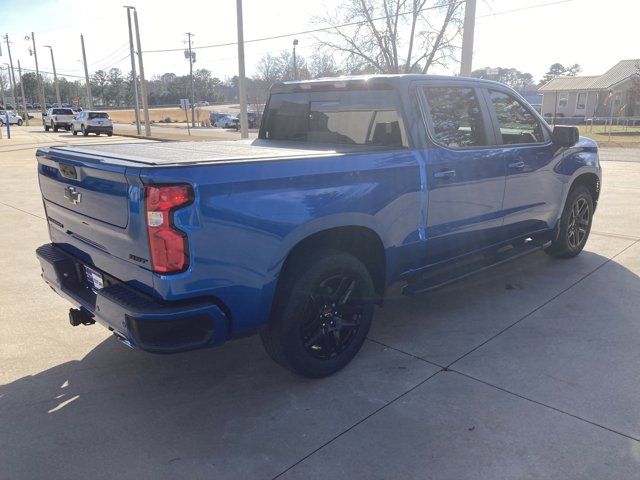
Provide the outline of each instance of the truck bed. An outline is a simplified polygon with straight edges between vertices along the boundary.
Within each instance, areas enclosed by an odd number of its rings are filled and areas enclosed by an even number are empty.
[[[228,163],[271,160],[291,158],[334,156],[383,150],[389,148],[372,146],[352,145],[312,145],[308,143],[285,141],[258,140],[226,141],[166,142],[99,144],[58,147],[50,147],[44,151],[96,156],[133,164],[139,167],[166,166],[176,166],[209,163]]]

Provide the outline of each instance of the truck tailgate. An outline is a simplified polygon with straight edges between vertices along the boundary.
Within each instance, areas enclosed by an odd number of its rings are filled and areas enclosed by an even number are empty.
[[[120,164],[116,161],[108,162],[99,156],[81,155],[61,151],[55,148],[44,148],[37,151],[39,181],[52,241],[91,264],[123,281],[134,281],[140,286],[153,287],[153,281],[149,266],[149,250],[144,213],[144,188],[139,177],[139,170]]]
[[[127,168],[117,165],[109,165],[97,163],[89,164],[76,161],[58,161],[51,158],[39,157],[39,176],[41,192],[44,199],[77,213],[122,228],[126,227],[128,219],[128,185],[125,173]]]

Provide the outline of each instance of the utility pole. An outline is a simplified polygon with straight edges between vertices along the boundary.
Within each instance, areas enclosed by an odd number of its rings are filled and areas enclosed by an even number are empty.
[[[246,86],[244,50],[243,27],[242,0],[236,0],[237,12],[237,24],[238,46],[239,78],[240,116],[241,138],[245,139],[248,138],[248,124],[247,109]]]
[[[48,45],[44,45],[45,48],[49,48],[50,50],[52,64],[54,77],[54,81],[56,94],[56,100],[59,105],[61,105],[61,98],[60,94],[58,81],[57,74],[54,57],[53,51],[52,47]]]
[[[15,90],[14,85],[11,78],[11,69],[9,63],[4,62],[5,67],[6,65],[7,74],[9,79],[11,94],[13,98],[13,102],[15,103],[16,101]]]
[[[139,102],[137,80],[134,51],[134,46],[132,28],[130,8],[126,7],[127,11],[127,15],[129,32],[130,52],[132,73],[132,77],[134,92],[134,103],[135,101],[134,109],[137,132],[139,136],[141,133],[141,126],[140,119]]]
[[[190,73],[191,95],[190,101],[191,107],[192,127],[196,127],[195,120],[195,110],[194,103],[195,99],[194,94],[194,84],[193,71],[194,55],[192,51],[192,43],[191,39],[193,34],[189,32],[186,33],[188,40],[188,54],[190,66]]]
[[[9,39],[8,34],[5,34],[5,38],[9,59],[9,68],[10,66],[9,77],[11,86],[12,94],[14,99],[13,101],[17,104],[17,99],[15,93],[16,84],[13,65]]]
[[[298,80],[298,72],[296,56],[296,47],[298,44],[298,40],[294,38],[293,43],[293,62],[294,80]]]
[[[461,60],[461,66],[460,75],[467,77],[471,75],[474,37],[476,6],[476,0],[466,0],[464,21],[463,30],[463,36]]]
[[[19,59],[18,58],[17,64],[18,62],[18,68],[20,84],[21,93],[24,118],[25,121],[27,126],[29,126],[29,119],[26,107],[26,101],[24,89],[24,84],[21,71],[21,67]],[[17,111],[17,106],[16,109]]]
[[[90,82],[86,57],[86,54],[84,40],[82,33],[80,36],[81,41],[83,61],[85,77],[86,88],[87,100],[87,105],[90,110],[93,109],[93,101]]]
[[[145,128],[145,136],[151,136],[151,132],[149,120],[148,104],[148,100],[145,80],[140,35],[137,11],[134,7],[128,7],[134,9],[134,20],[136,35],[138,53],[140,77],[141,89]]]
[[[35,37],[33,32],[31,32],[31,36],[26,36],[25,39],[28,40],[30,39],[32,41],[33,49],[29,51],[34,55],[35,62],[38,90],[38,94],[39,100],[41,107],[41,111],[43,115],[46,110],[46,104],[44,92],[44,88],[41,77],[40,77],[38,61],[36,48]]]

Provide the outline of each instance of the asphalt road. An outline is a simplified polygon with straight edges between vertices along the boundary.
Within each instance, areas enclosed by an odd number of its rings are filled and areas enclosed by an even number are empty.
[[[539,253],[458,283],[440,291],[408,298],[392,293],[384,308],[378,310],[370,336],[358,358],[340,373],[319,381],[301,379],[271,363],[255,336],[219,348],[170,356],[156,356],[126,349],[99,326],[70,328],[66,317],[69,306],[42,283],[34,249],[48,240],[37,183],[34,148],[56,142],[82,143],[89,140],[25,127],[15,130],[14,140],[0,140],[0,246],[0,325],[0,479],[138,479],[142,478],[291,479],[631,479],[640,477],[640,243],[640,153],[636,150],[603,150],[604,182],[601,200],[587,248],[578,258],[562,262]],[[91,137],[89,141],[134,142],[130,139]]]

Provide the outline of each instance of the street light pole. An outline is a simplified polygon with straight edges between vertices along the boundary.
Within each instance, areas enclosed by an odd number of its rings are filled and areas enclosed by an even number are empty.
[[[48,45],[44,45],[45,48],[49,48],[50,50],[52,65],[54,77],[54,81],[56,94],[56,99],[58,104],[61,105],[61,98],[60,94],[58,81],[57,74],[54,57],[53,51],[52,47]]]
[[[88,70],[85,47],[83,35],[81,33],[80,37],[81,41],[83,61],[85,77],[86,88],[87,100],[87,105],[89,109],[93,109],[93,100],[92,95],[89,75]]]
[[[244,50],[243,27],[242,0],[236,0],[237,14],[238,55],[239,73],[240,118],[241,136],[242,139],[248,138],[248,124],[247,109],[246,86],[246,78],[245,69]]]
[[[134,100],[135,102],[134,109],[137,132],[139,136],[141,133],[141,125],[140,120],[139,101],[136,69],[135,62],[134,47],[132,27],[131,18],[130,8],[125,6],[127,10],[127,14],[129,33],[130,51],[132,74],[132,78],[134,90]]]
[[[294,80],[298,80],[298,72],[296,56],[296,47],[298,44],[298,40],[294,38],[293,43],[293,64],[294,76]]]
[[[37,80],[38,95],[42,114],[46,111],[45,105],[46,104],[45,100],[44,89],[41,76],[40,78],[38,60],[37,53],[36,49],[35,36],[33,32],[31,32],[31,36],[26,36],[25,39],[32,41],[33,48],[32,53],[35,60],[35,64]]]
[[[461,65],[460,76],[470,76],[472,71],[472,63],[475,22],[476,0],[466,0],[464,21],[463,28],[463,35],[461,59]]]
[[[193,60],[192,43],[191,39],[193,34],[189,32],[185,34],[188,36],[188,52],[190,67],[190,75],[191,93],[191,97],[190,101],[191,107],[192,127],[196,127],[195,120],[195,109],[194,104],[195,100],[194,89],[193,66]]]
[[[136,37],[138,53],[140,77],[142,99],[145,127],[145,136],[151,136],[151,132],[149,120],[148,101],[144,72],[142,52],[138,19],[137,10],[133,7],[128,7],[133,9],[134,13],[134,21],[136,32]]]
[[[24,118],[25,121],[27,126],[29,126],[29,119],[26,107],[26,101],[24,89],[24,84],[21,71],[21,67],[19,59],[18,58],[17,64],[18,62],[18,68],[20,84],[21,93]],[[16,109],[17,111],[17,106]]]

